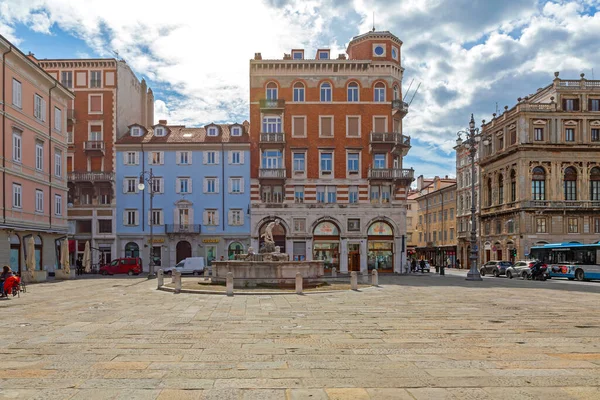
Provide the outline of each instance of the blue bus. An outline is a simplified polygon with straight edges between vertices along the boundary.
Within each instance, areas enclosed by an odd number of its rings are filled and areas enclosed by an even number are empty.
[[[530,256],[547,264],[549,273],[551,277],[574,279],[579,281],[588,280],[600,280],[600,242],[592,244],[568,243],[547,244],[540,246],[531,247],[530,252]]]

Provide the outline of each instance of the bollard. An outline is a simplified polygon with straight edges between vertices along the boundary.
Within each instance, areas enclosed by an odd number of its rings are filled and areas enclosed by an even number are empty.
[[[373,269],[372,274],[372,286],[378,286],[378,271],[375,269]]]
[[[175,283],[175,274],[176,270],[172,269],[170,274],[171,276],[171,283]]]
[[[352,271],[351,274],[351,290],[358,290],[358,282],[357,273],[356,271]]]
[[[442,266],[440,268],[440,275],[444,276],[445,274],[445,268],[446,267]]]
[[[296,276],[295,286],[296,288],[296,294],[301,295],[303,292],[303,278],[301,273],[297,271]]]
[[[161,269],[158,270],[157,279],[157,288],[161,288],[164,284],[164,271]]]
[[[227,296],[233,296],[233,291],[234,287],[233,283],[233,276],[232,272],[228,272],[226,278],[226,290]]]
[[[368,270],[361,274],[362,276],[361,283],[368,284],[369,282],[369,275]]]
[[[180,293],[182,285],[181,272],[177,271],[174,271],[173,274],[175,282],[175,293]]]
[[[331,272],[331,276],[334,278],[338,277],[337,276],[337,269],[334,267],[333,267]]]
[[[203,273],[204,277],[208,277],[209,275],[209,271],[207,267],[205,267]]]

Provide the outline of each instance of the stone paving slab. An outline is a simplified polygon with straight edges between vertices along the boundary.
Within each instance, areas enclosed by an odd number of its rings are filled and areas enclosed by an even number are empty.
[[[156,282],[139,278],[82,280],[30,285],[23,297],[0,302],[0,399],[261,399],[359,399],[600,399],[600,324],[598,317],[600,284],[548,283],[487,278],[482,283],[467,282],[455,273],[447,276],[380,277],[381,289],[358,292],[351,291],[307,296],[203,296],[155,291]]]

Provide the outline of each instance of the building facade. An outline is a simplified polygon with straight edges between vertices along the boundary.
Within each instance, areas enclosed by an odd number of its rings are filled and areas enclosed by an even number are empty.
[[[212,124],[202,128],[187,128],[183,126],[167,125],[167,121],[162,120],[148,131],[143,125],[132,125],[127,134],[116,142],[117,183],[117,210],[118,256],[143,257],[144,269],[148,269],[151,246],[156,266],[171,266],[188,257],[203,256],[208,264],[223,257],[227,259],[246,251],[250,243],[250,146],[248,130],[249,124],[218,125]],[[139,190],[140,176],[149,177],[150,170],[154,179],[146,184],[144,190]],[[150,224],[152,224],[153,242],[150,247]],[[154,194],[150,208],[150,194],[152,190]]]
[[[67,109],[74,97],[72,93],[4,38],[0,35],[0,55],[2,59],[2,77],[0,82],[2,97],[2,106],[0,110],[2,131],[2,162],[0,166],[1,208],[0,231],[0,258],[16,272],[24,271],[28,238],[34,237],[36,270],[51,270],[56,267],[58,246],[61,239],[66,237],[68,231],[67,216]]]
[[[86,242],[90,241],[92,249],[92,263],[108,262],[117,255],[116,240],[115,165],[115,141],[126,133],[130,124],[141,122],[144,126],[152,126],[154,117],[154,101],[152,91],[147,88],[144,79],[140,82],[125,61],[113,59],[83,59],[63,60],[45,59],[36,62],[52,76],[75,93],[75,100],[69,105],[67,130],[69,139],[67,166],[69,190],[68,210],[71,238],[70,244],[72,257],[82,256]]]
[[[517,104],[483,125],[482,134],[482,152],[480,163],[482,180],[481,219],[484,260],[510,260],[528,257],[531,246],[548,243],[567,242],[591,243],[600,241],[600,80],[586,80],[584,74],[578,80],[562,80],[557,72],[551,84],[526,97],[519,99]]]
[[[400,60],[401,41],[389,32],[370,32],[352,39],[345,53],[332,60],[329,49],[319,49],[314,58],[305,57],[304,50],[294,49],[280,60],[263,60],[259,52],[250,63],[250,108],[252,149],[251,224],[252,246],[258,249],[267,223],[278,220],[275,235],[276,244],[296,260],[324,260],[326,269],[335,267],[342,272],[374,269],[399,272],[405,256],[406,242],[406,195],[413,178],[413,170],[403,168],[403,159],[410,147],[410,138],[402,133],[402,121],[408,110],[408,105],[402,101],[402,85],[403,70]]]
[[[407,209],[406,226],[407,231],[406,236],[407,258],[411,259],[416,257],[416,250],[419,244],[418,241],[418,203],[417,199],[419,195],[419,192],[415,190],[410,190],[407,196],[407,203],[406,207]]]
[[[431,180],[425,180],[421,175],[417,180],[417,190],[419,194],[417,198],[418,208],[418,220],[417,224],[418,236],[417,259],[423,259],[432,261],[434,266],[455,266],[457,237],[456,236],[456,179],[436,177]]]
[[[474,203],[476,210],[476,237],[480,238],[479,223],[479,204],[480,206],[479,185],[480,174],[479,167],[479,154],[477,151],[474,157],[475,171],[475,175],[472,175],[472,170],[469,146],[465,143],[461,143],[454,147],[456,154],[456,213],[457,243],[457,258],[460,262],[460,268],[470,268],[471,234],[471,208]],[[482,252],[479,252],[479,265],[481,265],[482,256]],[[475,196],[472,196],[472,187],[474,184]]]

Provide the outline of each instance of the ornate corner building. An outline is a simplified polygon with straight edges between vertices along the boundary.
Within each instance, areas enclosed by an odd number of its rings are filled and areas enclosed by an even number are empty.
[[[313,59],[306,58],[303,49],[294,49],[281,60],[263,60],[259,52],[250,63],[251,176],[251,227],[252,245],[258,249],[262,243],[261,235],[269,222],[279,218],[281,222],[274,234],[275,243],[296,260],[324,260],[327,269],[334,267],[343,272],[373,269],[399,272],[405,258],[406,242],[406,197],[414,175],[413,169],[403,169],[403,160],[410,148],[410,137],[403,135],[402,122],[408,111],[408,106],[402,99],[401,41],[389,32],[371,32],[352,38],[346,52],[332,60],[329,49],[319,49]]]
[[[562,80],[556,72],[554,81],[546,87],[538,90],[535,94],[519,99],[517,104],[483,125],[482,133],[480,166],[481,170],[481,246],[485,260],[510,260],[527,257],[532,246],[549,243],[565,242],[591,243],[600,240],[600,81],[586,80],[583,73],[580,80]]]

